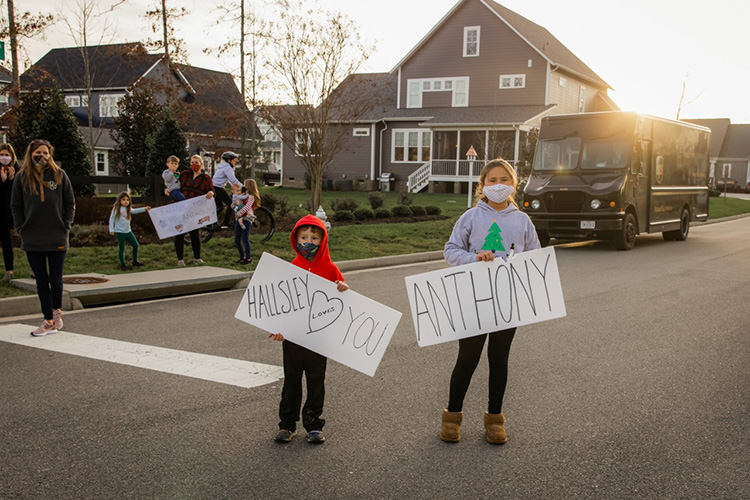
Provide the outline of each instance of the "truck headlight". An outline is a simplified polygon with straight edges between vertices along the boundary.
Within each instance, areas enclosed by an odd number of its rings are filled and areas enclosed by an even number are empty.
[[[593,199],[590,204],[590,207],[595,210],[597,210],[601,205],[601,204],[600,200],[596,199]]]
[[[531,205],[532,209],[539,209],[540,205],[540,201],[537,199],[535,199],[531,201]]]

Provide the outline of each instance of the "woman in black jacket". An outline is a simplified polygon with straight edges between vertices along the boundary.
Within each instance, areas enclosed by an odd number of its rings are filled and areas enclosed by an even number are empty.
[[[5,272],[2,278],[4,282],[11,280],[13,276],[14,264],[14,257],[10,231],[13,227],[13,221],[11,209],[11,195],[17,164],[15,152],[10,144],[0,144],[0,244],[2,248]]]

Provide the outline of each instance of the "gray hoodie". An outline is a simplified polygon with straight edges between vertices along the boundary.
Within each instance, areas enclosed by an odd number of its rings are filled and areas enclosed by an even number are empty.
[[[177,176],[172,171],[167,168],[163,171],[162,175],[165,185],[166,189],[170,192],[181,189],[181,184],[179,180],[179,172]]]
[[[455,224],[450,238],[444,248],[444,258],[452,266],[457,266],[477,262],[476,255],[483,250],[493,250],[496,258],[507,259],[512,245],[514,253],[541,248],[534,226],[529,217],[511,203],[505,210],[497,211],[487,203],[480,200],[476,206],[466,211]]]
[[[21,234],[22,246],[23,251],[63,251],[68,249],[68,239],[69,231],[74,219],[75,209],[75,199],[71,183],[65,172],[61,170],[61,180],[58,186],[54,181],[54,176],[51,168],[44,171],[44,202],[39,195],[24,191],[20,177],[16,176],[12,191],[11,204],[15,229]]]

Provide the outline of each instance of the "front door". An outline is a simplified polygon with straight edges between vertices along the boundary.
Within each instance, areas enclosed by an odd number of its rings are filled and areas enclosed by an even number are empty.
[[[636,206],[639,229],[641,233],[649,231],[649,210],[650,188],[651,182],[650,178],[651,170],[651,152],[652,146],[651,141],[642,140],[642,166],[636,175],[636,179],[633,188],[633,198]]]

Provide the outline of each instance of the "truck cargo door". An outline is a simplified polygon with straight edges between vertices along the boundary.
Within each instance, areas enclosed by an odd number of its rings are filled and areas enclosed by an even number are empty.
[[[641,233],[648,232],[650,219],[649,214],[650,188],[651,182],[650,178],[651,172],[651,156],[652,146],[651,141],[641,140],[642,145],[641,164],[637,170],[635,182],[633,185],[633,199],[636,207],[639,230]]]

